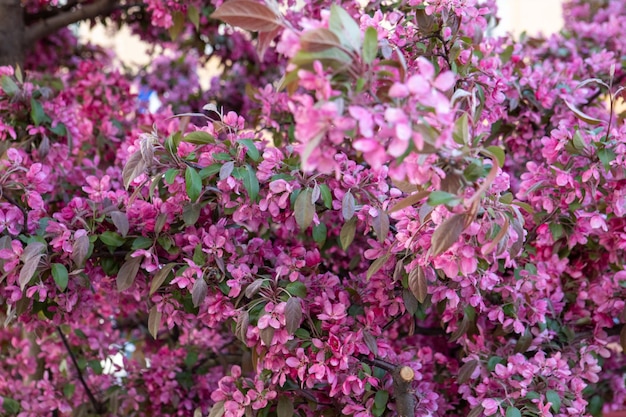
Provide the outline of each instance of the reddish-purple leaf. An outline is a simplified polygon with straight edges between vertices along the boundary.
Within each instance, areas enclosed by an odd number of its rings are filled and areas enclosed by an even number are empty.
[[[290,398],[285,396],[281,396],[278,402],[277,409],[277,417],[292,417],[298,414],[294,414],[294,406],[293,402]]]
[[[495,249],[498,244],[505,236],[508,232],[510,223],[508,217],[504,216],[504,223],[501,227],[499,231],[492,241],[487,244],[482,250],[482,254],[489,254]]]
[[[438,226],[431,238],[431,246],[430,251],[432,256],[436,256],[444,252],[452,246],[458,239],[464,229],[465,215],[463,214],[454,214]]]
[[[285,309],[286,329],[290,335],[293,335],[300,326],[302,319],[302,309],[299,297],[292,297],[287,300]]]
[[[116,227],[118,231],[121,236],[126,237],[129,230],[129,222],[127,214],[123,212],[119,211],[114,211],[110,213],[111,219],[113,223]]]
[[[394,268],[393,279],[394,283],[395,282],[401,281],[403,272],[404,272],[404,264],[402,259],[398,259]]]
[[[378,347],[376,339],[369,331],[365,330],[363,330],[363,340],[370,351],[370,352],[376,356],[378,355]]]
[[[377,259],[373,262],[372,263],[368,269],[366,274],[366,278],[369,282],[369,279],[384,266],[389,259],[390,255],[389,253],[388,253],[383,256]]]
[[[377,236],[377,240],[381,243],[383,243],[387,237],[389,232],[390,225],[389,218],[386,212],[382,209],[378,209],[378,216],[372,218],[372,225],[373,229]]]
[[[463,365],[459,370],[457,380],[458,384],[464,384],[469,381],[472,375],[478,366],[480,362],[477,360],[470,360]]]
[[[519,338],[515,347],[515,353],[525,353],[530,347],[534,338],[528,327],[525,330],[524,334]]]
[[[308,188],[300,192],[300,193],[296,199],[294,206],[294,213],[296,221],[299,226],[301,230],[305,230],[309,227],[313,220],[315,212],[315,205],[311,202],[312,190]]]
[[[45,244],[37,241],[33,241],[26,246],[20,258],[23,264],[19,275],[18,282],[20,285],[21,290],[23,290],[35,273],[38,267],[40,261],[43,256],[43,252],[46,248]]]
[[[472,409],[468,414],[467,417],[478,417],[482,416],[485,409],[484,408],[482,405],[478,405],[477,407]]]
[[[469,329],[470,326],[468,318],[465,316],[458,325],[457,329],[453,332],[451,336],[449,341],[451,342],[455,342],[456,341],[465,334],[466,334]]]
[[[350,191],[349,191],[344,194],[342,201],[342,213],[343,217],[346,221],[349,220],[354,216],[356,203],[354,197]]]
[[[150,334],[156,339],[157,337],[161,322],[162,314],[161,312],[157,310],[157,306],[155,305],[149,310],[148,325],[148,329]]]
[[[265,328],[260,330],[259,331],[260,337],[263,342],[265,346],[271,346],[272,344],[273,339],[275,331],[274,327],[269,326]]]
[[[265,281],[264,279],[257,279],[248,285],[244,293],[247,298],[251,298],[256,294],[258,293],[262,286]]]
[[[130,156],[125,165],[122,174],[124,186],[127,190],[132,181],[139,176],[145,172],[147,167],[143,158],[140,149]]]
[[[249,314],[247,310],[242,310],[237,318],[235,330],[235,335],[238,339],[244,343],[248,342],[247,341],[247,332],[249,325]]]
[[[224,180],[228,178],[230,176],[234,169],[234,161],[226,161],[221,167],[219,173],[219,178],[220,180]]]
[[[418,308],[418,301],[414,295],[411,290],[404,289],[402,293],[404,303],[406,310],[409,315],[414,315]]]
[[[169,263],[161,268],[155,275],[152,279],[149,294],[150,296],[154,294],[161,286],[165,281],[176,264],[174,263]]]
[[[417,300],[421,303],[425,301],[428,294],[428,284],[425,272],[423,268],[419,265],[409,273],[408,284],[409,288]]]
[[[258,55],[259,61],[263,62],[262,61],[266,51],[269,47],[271,43],[277,36],[281,29],[280,27],[279,27],[271,31],[267,31],[259,32],[257,40],[256,49]]]
[[[283,25],[279,16],[271,9],[265,5],[259,2],[251,0],[229,0],[216,9],[211,18],[220,20],[233,26],[239,27],[245,30],[256,32],[270,32],[279,28]]]
[[[132,286],[139,270],[140,265],[143,259],[142,255],[137,257],[132,257],[125,262],[120,269],[117,275],[116,282],[118,291],[124,291]]]
[[[301,50],[308,52],[318,52],[335,47],[341,47],[341,41],[333,32],[325,28],[317,28],[305,32],[300,37],[300,42]]]
[[[426,198],[430,195],[430,191],[422,191],[411,195],[401,200],[393,206],[390,210],[391,213],[414,205]]]
[[[567,101],[564,102],[567,106],[574,114],[577,118],[589,124],[594,125],[600,124],[603,121],[601,120],[588,115],[582,111],[577,108],[572,104]]]
[[[73,249],[71,257],[77,266],[81,267],[83,266],[89,251],[90,243],[89,238],[86,234],[75,238],[73,245]]]
[[[203,277],[198,277],[195,281],[191,292],[192,300],[194,307],[198,307],[204,300],[207,294],[208,290],[208,286],[206,282]]]

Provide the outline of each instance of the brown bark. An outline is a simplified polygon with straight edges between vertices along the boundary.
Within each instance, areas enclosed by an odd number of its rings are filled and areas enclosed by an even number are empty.
[[[24,47],[24,36],[25,32],[23,16],[23,12],[20,0],[0,0],[0,66],[7,65],[18,65],[22,66],[25,54]]]
[[[27,52],[37,41],[69,25],[80,21],[108,15],[119,6],[119,0],[97,0],[88,4],[82,4],[77,1],[70,1],[64,6],[32,16],[25,16],[20,0],[0,0],[0,65],[18,65],[22,66]],[[29,21],[29,25],[25,25],[25,21]]]
[[[115,9],[118,4],[118,0],[98,0],[94,2],[86,5],[78,4],[71,10],[40,20],[28,27],[24,36],[24,41],[26,45],[30,45],[42,38],[49,35],[62,28],[82,20],[92,19],[101,16],[105,16],[111,13]]]

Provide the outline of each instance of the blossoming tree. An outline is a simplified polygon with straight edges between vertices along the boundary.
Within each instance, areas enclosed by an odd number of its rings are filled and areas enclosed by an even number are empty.
[[[625,344],[626,134],[622,101],[626,39],[619,22],[626,17],[624,0],[570,1],[565,4],[565,29],[549,38],[487,38],[486,31],[497,21],[494,0],[427,0],[358,2],[248,0],[167,2],[0,0],[0,21],[15,28],[0,32],[0,101],[0,381],[0,414],[11,416],[452,416],[593,416],[624,407],[626,392],[622,348]],[[153,63],[136,74],[121,69],[107,50],[79,42],[66,25],[85,19],[100,20],[112,27],[124,25],[158,47]],[[205,92],[200,88],[195,69],[215,56],[224,69]],[[138,87],[156,91],[165,105],[151,114],[134,94]]]

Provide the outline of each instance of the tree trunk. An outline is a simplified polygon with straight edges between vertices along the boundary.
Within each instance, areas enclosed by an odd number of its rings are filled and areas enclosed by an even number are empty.
[[[23,66],[25,54],[24,47],[24,37],[25,29],[23,17],[23,12],[20,0],[0,0],[0,66],[9,65],[15,66],[18,65]]]

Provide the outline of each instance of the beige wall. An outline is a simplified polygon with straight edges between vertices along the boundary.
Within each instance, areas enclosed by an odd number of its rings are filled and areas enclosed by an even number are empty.
[[[496,36],[510,32],[517,36],[523,31],[527,31],[530,36],[540,33],[549,34],[557,31],[562,27],[561,8],[562,0],[497,0],[501,22],[500,26],[493,32]],[[104,46],[113,47],[121,61],[128,65],[133,66],[146,65],[149,61],[149,57],[146,52],[146,45],[141,42],[137,36],[133,36],[128,29],[124,28],[118,32],[108,32],[104,27],[99,25],[90,30],[87,24],[79,25],[79,33],[86,38]],[[207,77],[206,72],[201,78],[205,84]]]
[[[563,23],[561,12],[563,0],[497,0],[499,11],[499,15],[501,19],[500,26],[494,33],[499,34],[510,32],[517,36],[525,30],[530,36],[542,33],[546,35],[556,32],[562,27]]]

